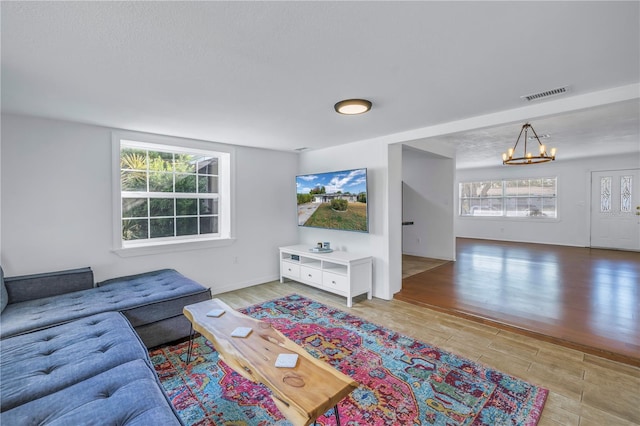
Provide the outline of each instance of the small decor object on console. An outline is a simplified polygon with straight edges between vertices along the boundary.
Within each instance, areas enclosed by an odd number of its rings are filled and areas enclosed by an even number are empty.
[[[312,247],[314,248],[309,249],[309,251],[317,253],[329,253],[333,252],[333,250],[329,248],[325,249],[326,248],[322,248]]]

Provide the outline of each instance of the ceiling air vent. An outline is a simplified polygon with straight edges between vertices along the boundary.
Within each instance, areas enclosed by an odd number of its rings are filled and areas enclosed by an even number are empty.
[[[305,151],[309,149],[308,147],[300,147],[302,148],[298,148],[294,149],[294,151],[301,152]]]
[[[529,95],[521,96],[521,99],[528,101],[532,101],[537,100],[548,97],[559,95],[568,92],[568,86],[562,86],[564,87],[557,88],[550,90]]]

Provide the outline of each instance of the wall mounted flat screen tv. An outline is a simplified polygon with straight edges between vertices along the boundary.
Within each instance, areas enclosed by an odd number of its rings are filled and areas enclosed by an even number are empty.
[[[362,232],[368,232],[367,183],[367,168],[356,169],[322,173],[309,174],[296,176],[298,226]]]

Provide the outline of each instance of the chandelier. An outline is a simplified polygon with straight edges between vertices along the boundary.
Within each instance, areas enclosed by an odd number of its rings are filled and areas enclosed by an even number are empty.
[[[556,148],[552,148],[549,155],[547,152],[545,145],[541,143],[540,139],[531,124],[527,123],[523,125],[519,135],[513,148],[509,148],[507,152],[502,154],[503,165],[522,165],[542,163],[555,160]],[[538,142],[538,155],[534,156],[531,152],[527,150],[527,140],[530,138]],[[524,144],[523,155],[520,157],[513,157],[516,152],[516,148],[524,132]],[[529,138],[528,134],[529,128],[532,132],[533,136]]]

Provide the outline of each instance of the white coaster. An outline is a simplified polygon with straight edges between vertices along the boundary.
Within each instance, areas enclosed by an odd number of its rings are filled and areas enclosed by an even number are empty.
[[[283,368],[293,368],[296,366],[298,358],[298,354],[280,354],[277,358],[275,364],[276,367]]]
[[[214,309],[208,312],[207,312],[206,316],[213,317],[219,317],[226,312],[225,311],[224,309]]]
[[[246,337],[252,332],[252,328],[248,327],[237,327],[231,334],[232,337],[238,337],[242,338]]]

